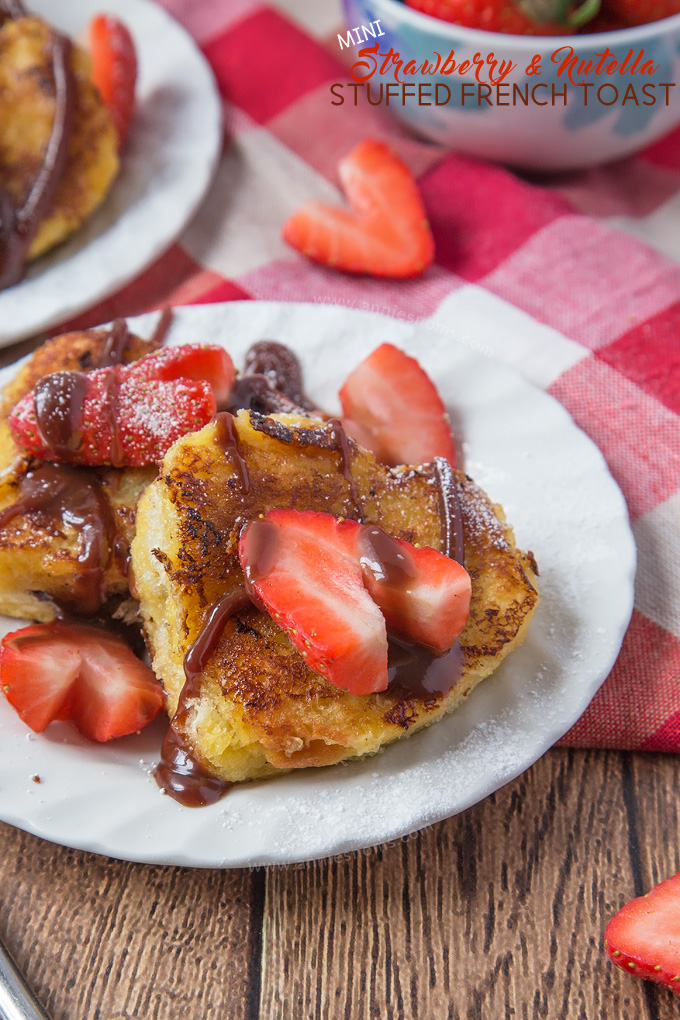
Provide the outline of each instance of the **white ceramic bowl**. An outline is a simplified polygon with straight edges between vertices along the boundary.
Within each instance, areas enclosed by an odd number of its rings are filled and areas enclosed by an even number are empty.
[[[387,53],[393,47],[405,64],[410,60],[435,62],[437,52],[444,61],[452,49],[458,62],[471,61],[477,52],[484,61],[489,54],[517,65],[504,79],[499,97],[491,92],[492,106],[478,95],[473,69],[466,74],[401,76],[414,86],[402,100],[401,90],[394,87],[394,75],[375,73],[362,89],[371,85],[373,100],[377,99],[380,84],[393,83],[389,110],[417,133],[466,153],[527,169],[563,170],[596,165],[626,156],[662,136],[680,122],[680,15],[635,28],[573,36],[519,36],[469,29],[425,15],[396,0],[343,0],[348,28],[380,22],[379,52]],[[560,67],[570,52],[564,47],[572,47],[577,60],[593,60],[593,72],[585,77],[572,72],[573,80],[593,83],[587,90],[588,104],[584,104],[584,88],[570,82]],[[437,85],[448,85],[452,97],[440,105],[424,105],[418,102],[418,83],[429,84],[432,99]],[[620,67],[631,49],[633,54],[624,73],[593,73],[607,47]],[[541,74],[527,77],[526,70],[535,54],[541,55]],[[361,49],[375,44],[370,34],[365,42],[351,47],[355,61]],[[641,74],[640,69],[647,60],[658,66],[654,74]],[[645,52],[636,72],[629,73],[640,50]],[[559,94],[567,84],[566,105]],[[440,87],[439,100],[447,100],[446,91]],[[521,100],[528,87],[528,106]],[[540,85],[534,92],[535,103],[531,101],[532,86]],[[513,105],[513,85],[519,88]],[[676,83],[666,91],[662,83]],[[557,102],[551,104],[553,85]],[[632,84],[637,104],[628,88]],[[463,103],[462,84],[467,86]],[[510,105],[496,105],[498,99]]]

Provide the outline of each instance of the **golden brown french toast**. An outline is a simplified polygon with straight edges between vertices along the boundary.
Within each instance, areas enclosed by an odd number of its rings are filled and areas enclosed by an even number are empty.
[[[351,440],[343,453],[334,424],[292,415],[263,415],[242,410],[235,419],[237,453],[216,422],[178,441],[166,455],[158,479],[147,488],[139,502],[132,556],[135,592],[139,598],[154,669],[167,690],[169,716],[174,716],[185,681],[183,661],[220,599],[244,582],[236,549],[243,524],[275,507],[323,511],[380,525],[390,535],[441,550],[446,524],[439,465],[387,468]],[[228,781],[261,778],[281,770],[324,765],[368,754],[439,719],[453,709],[521,643],[538,600],[532,558],[518,550],[502,513],[462,472],[448,477],[459,504],[464,533],[465,565],[473,580],[470,616],[460,639],[460,659],[449,658],[452,688],[445,694],[416,693],[394,686],[379,694],[356,696],[338,689],[310,669],[272,617],[249,605],[229,619],[197,682],[198,695],[189,701],[183,737],[208,771]]]
[[[8,415],[18,400],[32,390],[41,377],[55,371],[87,370],[100,364],[113,335],[110,328],[65,333],[45,343],[28,359],[4,391],[0,403],[0,613],[44,622],[53,619],[58,607],[90,613],[112,596],[129,597],[126,569],[128,551],[133,531],[136,503],[144,487],[156,476],[155,468],[131,469],[55,468],[28,457],[16,446],[7,424]],[[122,360],[131,362],[159,347],[155,340],[147,341],[125,331]],[[47,506],[40,490],[51,485],[55,500]]]
[[[55,115],[55,93],[51,46],[51,28],[35,16],[0,21],[0,186],[18,205],[22,205],[42,166]],[[80,227],[105,198],[118,171],[118,139],[110,114],[90,79],[89,59],[83,50],[73,45],[71,63],[75,78],[75,104],[73,130],[70,140],[66,165],[47,213],[42,218],[28,252],[28,259],[34,259],[63,240]]]

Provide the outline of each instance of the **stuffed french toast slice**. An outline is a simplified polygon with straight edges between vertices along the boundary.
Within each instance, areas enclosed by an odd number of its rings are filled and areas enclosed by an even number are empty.
[[[181,744],[207,774],[227,783],[262,778],[290,769],[327,765],[369,754],[432,723],[454,709],[523,641],[538,600],[534,559],[519,550],[502,513],[462,472],[453,470],[441,459],[416,467],[388,467],[347,437],[336,423],[289,414],[263,414],[242,410],[236,417],[220,416],[200,431],[179,440],[167,451],[159,475],[140,498],[132,547],[133,591],[138,599],[154,670],[166,689],[168,710]],[[398,665],[388,689],[369,695],[349,694],[313,671],[272,616],[237,596],[244,582],[237,549],[244,525],[276,508],[315,511],[380,526],[391,537],[451,553],[452,530],[459,534],[472,587],[469,617],[454,651],[437,660],[438,689],[401,682]],[[239,606],[218,625],[218,607],[228,603],[232,594]],[[204,649],[197,666],[196,645]],[[193,670],[184,670],[188,655]]]
[[[94,615],[111,599],[128,601],[127,558],[134,527],[136,503],[142,491],[156,476],[156,467],[126,468],[55,465],[35,458],[16,444],[7,420],[16,404],[51,372],[86,372],[111,359],[131,363],[159,348],[161,337],[146,341],[128,332],[121,321],[117,327],[72,332],[52,338],[35,351],[4,390],[0,403],[0,613],[47,623],[63,611]]]

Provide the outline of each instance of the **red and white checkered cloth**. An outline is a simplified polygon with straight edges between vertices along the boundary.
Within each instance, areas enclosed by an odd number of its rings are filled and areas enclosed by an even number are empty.
[[[205,205],[177,244],[131,285],[77,321],[84,326],[166,305],[252,298],[342,303],[422,318],[431,316],[453,290],[482,288],[559,331],[573,342],[565,359],[563,340],[543,352],[546,387],[601,448],[626,498],[640,554],[633,619],[614,670],[583,717],[563,740],[567,745],[678,751],[680,742],[680,130],[634,158],[603,169],[533,180],[411,138],[374,107],[330,106],[328,84],[348,77],[333,51],[279,11],[252,0],[165,0],[165,5],[197,38],[215,73],[224,104],[225,148],[216,179]],[[336,175],[337,160],[366,136],[388,138],[418,176],[436,242],[436,264],[415,282],[393,282],[350,278],[310,264],[280,242],[280,227],[290,213],[309,198],[341,202]],[[502,357],[522,370],[521,339]],[[305,0],[298,0],[316,24],[320,17]]]

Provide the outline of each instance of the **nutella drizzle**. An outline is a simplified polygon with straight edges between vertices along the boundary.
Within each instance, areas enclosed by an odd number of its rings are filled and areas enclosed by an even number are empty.
[[[154,776],[160,788],[186,807],[197,807],[214,803],[235,785],[209,773],[202,764],[185,737],[185,727],[190,711],[190,702],[200,694],[200,678],[217,646],[227,622],[250,603],[243,587],[240,586],[219,600],[212,608],[184,659],[185,682],[181,691],[176,712],[162,744],[160,761],[154,771]]]
[[[281,343],[265,340],[253,344],[245,356],[244,374],[238,378],[231,392],[227,409],[234,414],[241,409],[253,410],[262,414],[285,413],[327,418],[305,395],[303,390],[301,365],[294,352]]]
[[[313,410],[313,405],[303,393],[301,364],[294,352],[284,345],[274,341],[264,340],[253,344],[245,356],[245,375],[260,375],[265,377],[271,389],[286,396],[294,406],[303,410]]]
[[[77,468],[64,465],[44,464],[21,478],[19,499],[12,505],[0,511],[0,530],[18,516],[26,516],[36,521],[39,526],[70,526],[78,530],[81,546],[78,558],[80,569],[72,597],[55,600],[61,609],[74,610],[86,615],[96,613],[103,604],[106,591],[105,574],[111,560],[116,534],[115,518],[96,476]]]
[[[248,544],[249,552],[248,561],[244,568],[244,577],[245,591],[252,604],[262,612],[267,613],[266,608],[260,600],[255,589],[255,585],[259,578],[267,574],[271,568],[278,548],[279,529],[267,519],[253,519],[248,526]]]
[[[393,694],[399,692],[403,698],[419,697],[428,700],[448,693],[460,679],[462,667],[462,653],[458,642],[444,654],[438,654],[394,632],[389,632],[388,660],[389,692]],[[407,550],[395,539],[378,526],[364,524],[360,538],[362,575],[370,582],[392,589],[400,589],[406,591],[418,575],[418,571]]]
[[[216,441],[231,463],[237,476],[240,487],[245,494],[250,493],[251,484],[247,464],[242,454],[238,434],[234,425],[234,417],[228,412],[221,412],[214,416]]]
[[[74,371],[61,371],[42,377],[36,385],[34,392],[34,404],[37,428],[41,438],[47,447],[61,459],[70,460],[79,448],[82,437],[81,430],[83,401],[88,387],[88,381],[85,373]]]
[[[173,309],[169,306],[165,306],[162,310],[152,334],[149,340],[149,344],[154,348],[162,346],[170,327],[173,317]]]
[[[76,87],[71,65],[71,42],[66,37],[52,29],[52,61],[55,91],[55,110],[53,123],[42,165],[22,206],[17,207],[7,193],[3,191],[0,197],[0,289],[15,285],[22,277],[27,254],[40,222],[48,209],[65,170],[74,123]],[[21,5],[11,0],[2,7],[9,17],[20,17],[25,14]]]
[[[108,334],[105,345],[97,365],[98,368],[106,368],[122,364],[125,350],[130,338],[127,322],[123,319],[119,318],[113,322]]]
[[[340,470],[350,487],[350,491],[355,510],[356,518],[361,524],[364,520],[364,513],[357,487],[351,469],[351,450],[348,438],[340,420],[332,417],[327,423],[330,428],[331,440],[333,447],[340,455]]]
[[[451,466],[445,458],[437,457],[433,461],[435,477],[438,485],[441,526],[441,552],[448,557],[464,566],[464,529],[460,503]]]
[[[106,418],[111,439],[111,462],[114,467],[122,467],[125,462],[125,457],[120,432],[118,417],[118,405],[120,386],[120,377],[115,365],[103,370],[103,391],[101,399],[101,409]]]

